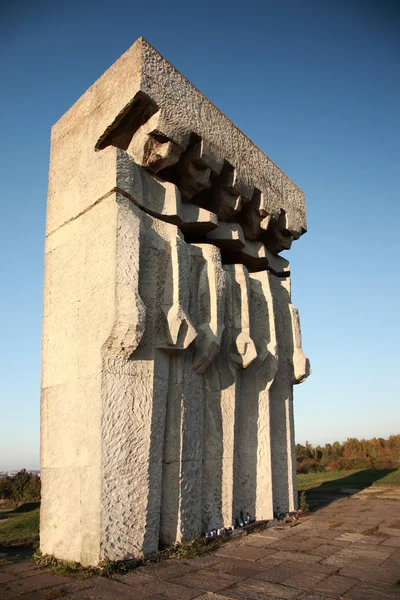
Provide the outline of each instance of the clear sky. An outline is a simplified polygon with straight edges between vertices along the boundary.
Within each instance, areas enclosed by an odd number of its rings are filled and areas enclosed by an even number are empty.
[[[0,10],[1,130],[1,279],[0,312],[2,339],[0,369],[0,469],[39,467],[39,417],[43,258],[50,127],[140,35],[147,39],[229,117],[306,192],[309,230],[287,254],[292,266],[293,300],[301,312],[304,347],[311,360],[314,375],[295,389],[296,436],[299,442],[325,443],[355,437],[387,436],[400,431],[399,374],[400,370],[399,327],[400,125],[400,4],[382,1],[325,0],[197,2],[84,1],[53,2],[17,0],[3,4]]]

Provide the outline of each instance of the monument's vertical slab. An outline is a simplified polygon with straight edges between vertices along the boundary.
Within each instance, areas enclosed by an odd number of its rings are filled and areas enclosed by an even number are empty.
[[[104,560],[122,560],[155,552],[160,545],[191,539],[215,528],[229,527],[244,517],[259,520],[296,508],[293,405],[293,386],[309,375],[309,364],[302,350],[298,314],[291,302],[289,263],[279,255],[306,231],[304,195],[295,184],[212,104],[143,39],[139,40],[87,91],[53,128],[47,212],[43,336],[41,442],[42,479],[41,550],[63,559],[95,565]]]

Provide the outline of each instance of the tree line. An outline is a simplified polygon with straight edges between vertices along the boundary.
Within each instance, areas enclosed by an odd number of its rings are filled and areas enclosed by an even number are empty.
[[[314,446],[308,442],[304,445],[296,444],[296,467],[297,473],[302,473],[374,468],[379,469],[400,467],[400,435],[391,435],[388,439],[378,438],[366,439],[349,438],[343,443],[336,442],[322,446]]]
[[[41,484],[39,475],[27,472],[24,468],[14,476],[0,477],[0,500],[8,500],[15,503],[33,501],[40,501],[40,496]]]
[[[373,469],[400,468],[400,434],[390,436],[386,440],[382,438],[363,439],[349,438],[343,443],[336,441],[332,444],[328,443],[323,446],[314,446],[308,442],[296,445],[296,467],[297,473],[305,473],[327,471],[333,471],[375,468]],[[0,477],[0,500],[7,500],[14,503],[33,501],[39,501],[41,487],[40,476],[22,469],[14,476]]]

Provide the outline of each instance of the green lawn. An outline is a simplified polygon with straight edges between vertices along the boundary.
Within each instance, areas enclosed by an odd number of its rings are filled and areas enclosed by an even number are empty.
[[[7,548],[19,546],[31,546],[39,541],[39,502],[29,502],[15,509],[7,510],[0,510],[0,548]]]
[[[372,485],[377,486],[385,485],[400,486],[400,469],[366,469],[360,470],[301,474],[297,475],[297,484],[299,491],[308,490],[322,486],[325,492],[336,491],[341,488],[346,487],[364,488]]]

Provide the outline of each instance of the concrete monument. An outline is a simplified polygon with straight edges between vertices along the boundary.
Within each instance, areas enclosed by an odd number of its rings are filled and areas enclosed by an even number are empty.
[[[278,254],[306,231],[304,196],[300,189],[227,118],[143,39],[138,40],[75,104],[53,127],[47,215],[44,310],[41,423],[41,470],[42,476],[41,551],[87,565],[151,554],[164,544],[188,540],[216,528],[229,527],[242,515],[254,520],[272,519],[274,512],[296,509],[295,461],[292,386],[309,376],[309,363],[302,350],[298,312],[291,303],[289,263]]]

